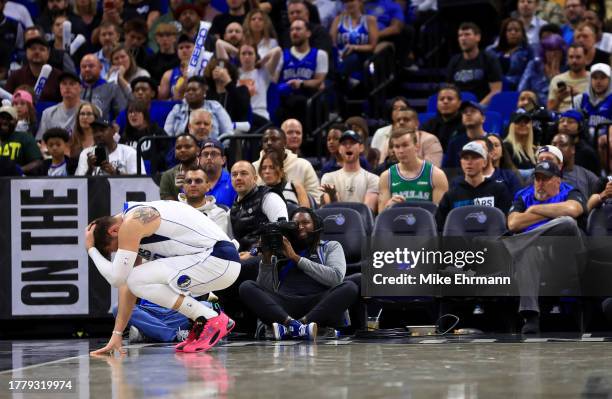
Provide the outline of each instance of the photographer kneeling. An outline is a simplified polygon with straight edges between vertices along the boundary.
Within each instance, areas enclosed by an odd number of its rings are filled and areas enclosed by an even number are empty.
[[[352,281],[343,281],[346,270],[346,262],[342,246],[337,241],[320,241],[323,224],[319,216],[309,208],[301,207],[292,212],[291,222],[285,222],[280,229],[283,233],[281,249],[280,237],[276,234],[278,242],[274,242],[274,234],[262,235],[262,259],[260,263],[257,281],[246,281],[241,284],[239,291],[242,300],[266,325],[272,325],[275,339],[299,338],[315,340],[317,332],[317,325],[335,327],[340,325],[345,311],[358,298],[359,292],[358,286]]]

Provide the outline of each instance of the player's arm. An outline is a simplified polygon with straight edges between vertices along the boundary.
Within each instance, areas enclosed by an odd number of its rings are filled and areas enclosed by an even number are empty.
[[[448,181],[443,171],[437,167],[433,167],[433,172],[432,180],[433,186],[432,199],[432,203],[439,204],[443,196],[448,190]]]
[[[138,256],[137,252],[142,238],[153,234],[159,227],[161,221],[159,213],[156,209],[149,207],[143,206],[137,208],[125,216],[118,232],[118,249],[112,262],[101,255],[94,245],[93,238],[92,225],[88,226],[86,237],[88,253],[103,276],[112,286],[119,287],[125,283],[129,274],[136,262]]]

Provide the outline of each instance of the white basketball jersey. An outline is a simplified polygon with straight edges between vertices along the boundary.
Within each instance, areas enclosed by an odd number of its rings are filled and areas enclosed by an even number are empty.
[[[125,202],[123,215],[126,215],[143,206],[154,208],[160,213],[161,223],[158,229],[152,236],[142,238],[138,255],[148,260],[202,253],[210,253],[217,242],[222,241],[230,241],[229,237],[210,219],[204,214],[187,204],[175,201],[153,201],[149,202]]]

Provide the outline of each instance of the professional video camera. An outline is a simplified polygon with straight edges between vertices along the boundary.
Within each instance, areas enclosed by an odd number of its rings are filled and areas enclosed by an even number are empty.
[[[259,229],[260,237],[260,247],[262,252],[266,252],[269,251],[279,259],[284,257],[283,250],[283,236],[288,238],[290,242],[294,242],[297,230],[297,223],[290,221],[288,221],[284,218],[280,218],[275,222],[270,222],[265,224]]]
[[[535,102],[531,101],[525,108],[528,114],[531,118],[533,122],[534,134],[534,143],[539,144],[545,144],[550,142],[555,130],[556,116],[545,108],[546,107],[538,106]]]

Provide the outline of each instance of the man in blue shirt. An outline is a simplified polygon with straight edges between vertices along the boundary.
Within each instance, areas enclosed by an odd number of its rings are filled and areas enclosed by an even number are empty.
[[[573,187],[561,182],[561,171],[555,162],[543,161],[537,164],[534,170],[534,184],[517,193],[508,217],[508,227],[515,235],[502,241],[512,257],[514,277],[518,286],[520,298],[519,311],[526,321],[522,329],[523,334],[539,333],[539,312],[538,297],[540,293],[541,274],[553,268],[555,282],[562,282],[565,288],[577,279],[580,265],[574,259],[584,248],[581,231],[576,220],[586,212],[586,202],[582,193]],[[542,240],[542,237],[555,237],[554,242]]]
[[[382,42],[386,41],[391,42],[396,46],[396,54],[401,56],[408,55],[411,51],[414,34],[414,29],[410,26],[406,25],[404,15],[400,5],[392,0],[371,0],[364,3],[365,11],[366,15],[370,15],[376,17],[378,28],[378,41]]]
[[[199,158],[200,167],[205,171],[208,180],[211,184],[211,189],[205,194],[214,196],[216,200],[216,204],[222,204],[231,207],[237,194],[231,184],[231,178],[229,173],[224,168],[226,161],[224,154],[224,146],[218,140],[212,139],[207,139],[202,146]]]

